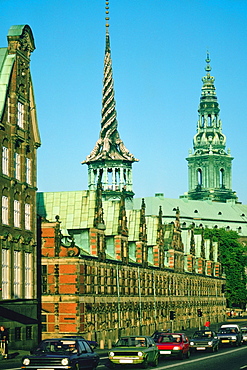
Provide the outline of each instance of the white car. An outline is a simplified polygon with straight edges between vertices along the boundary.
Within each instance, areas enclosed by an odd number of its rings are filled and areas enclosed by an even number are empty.
[[[247,327],[241,327],[243,342],[243,343],[247,343]]]

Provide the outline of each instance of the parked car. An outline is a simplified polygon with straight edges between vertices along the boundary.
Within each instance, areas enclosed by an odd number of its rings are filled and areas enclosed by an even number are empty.
[[[234,324],[225,324],[227,325],[222,325],[217,334],[217,336],[219,340],[219,344],[222,345],[231,345],[240,346],[242,343],[242,333],[239,326]]]
[[[156,367],[158,364],[159,356],[159,352],[156,346],[154,341],[151,337],[147,336],[124,336],[120,338],[109,352],[108,355],[108,361],[107,366],[112,368],[118,365],[128,365],[130,364],[135,365],[140,364],[143,368],[147,368],[149,364]]]
[[[247,343],[247,327],[241,327],[242,337],[242,339],[243,343]]]
[[[176,356],[183,360],[185,356],[186,357],[189,358],[190,356],[190,346],[189,339],[182,333],[163,333],[156,337],[155,339],[156,345],[159,351],[160,356]]]
[[[31,355],[22,358],[22,369],[27,369],[31,370],[38,369],[71,369],[75,370],[90,369],[92,370],[96,368],[99,362],[99,355],[95,353],[86,340],[75,338],[56,338],[52,339],[43,340],[36,348],[30,351]]]
[[[210,330],[199,330],[195,332],[190,340],[190,346],[191,350],[199,351],[202,350],[210,350],[211,352],[218,351],[219,344],[219,340],[216,333]]]

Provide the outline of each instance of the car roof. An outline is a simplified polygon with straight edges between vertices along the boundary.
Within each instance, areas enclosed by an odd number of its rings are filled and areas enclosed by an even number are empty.
[[[233,327],[239,327],[239,325],[237,324],[225,324],[220,326],[222,327],[220,328]]]

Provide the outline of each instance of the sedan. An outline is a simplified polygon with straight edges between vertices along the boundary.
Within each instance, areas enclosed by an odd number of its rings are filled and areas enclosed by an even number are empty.
[[[107,366],[111,368],[115,367],[117,365],[140,365],[144,368],[147,368],[149,364],[156,367],[158,364],[159,356],[159,352],[156,346],[154,341],[151,337],[147,336],[124,336],[119,339],[114,346],[108,353],[108,361]]]
[[[162,356],[176,356],[181,359],[184,359],[184,357],[189,358],[190,356],[190,346],[189,339],[182,333],[163,333],[155,339],[157,348],[158,348],[161,357]]]
[[[92,370],[96,368],[99,362],[99,355],[95,353],[86,340],[79,339],[59,338],[43,340],[36,348],[31,351],[31,355],[22,358],[22,369],[36,370],[39,369],[68,369],[75,370],[90,369]]]
[[[216,333],[210,330],[197,330],[193,335],[190,341],[190,346],[191,350],[199,351],[202,350],[210,350],[211,352],[218,351],[219,344],[219,340],[217,337]]]

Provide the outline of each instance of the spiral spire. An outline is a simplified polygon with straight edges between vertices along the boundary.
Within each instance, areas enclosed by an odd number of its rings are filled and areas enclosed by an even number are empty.
[[[101,117],[101,127],[100,136],[93,150],[92,151],[83,163],[87,163],[92,161],[109,159],[116,160],[127,160],[132,162],[137,161],[134,157],[128,150],[121,139],[117,129],[118,124],[117,121],[117,117],[115,97],[111,55],[109,29],[109,1],[106,1],[105,11],[106,15],[105,19],[106,21],[106,41],[105,48],[104,67],[103,90]]]

